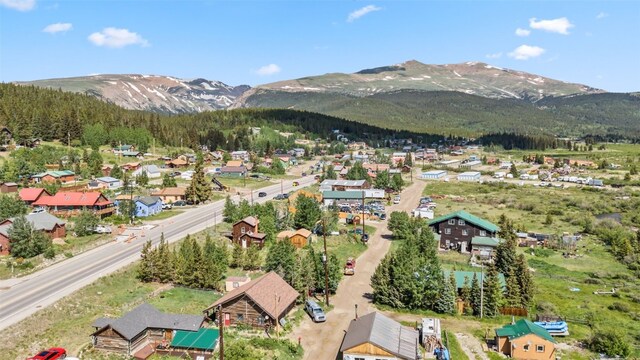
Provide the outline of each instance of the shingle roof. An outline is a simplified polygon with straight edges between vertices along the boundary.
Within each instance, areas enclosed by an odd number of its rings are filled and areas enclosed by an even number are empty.
[[[161,202],[161,200],[159,197],[155,196],[145,196],[141,197],[137,197],[135,200],[138,202],[142,202],[141,203],[147,206],[150,206],[155,204],[159,202]]]
[[[35,201],[44,191],[44,194],[49,195],[49,194],[45,189],[41,188],[22,188],[19,193],[19,197],[24,201]]]
[[[507,337],[511,340],[512,339],[518,338],[529,334],[533,334],[551,342],[556,343],[556,342],[546,329],[526,319],[521,319],[514,324],[506,325],[502,328],[496,329],[496,335],[499,337]]]
[[[248,216],[243,219],[238,221],[239,222],[234,223],[234,225],[240,223],[240,222],[244,222],[254,227],[258,225],[259,224],[259,220],[256,218],[252,216]]]
[[[229,292],[215,302],[204,311],[214,309],[220,304],[224,304],[244,294],[250,298],[253,302],[267,313],[272,318],[280,318],[290,305],[294,303],[299,295],[299,293],[274,272],[272,271],[260,277]],[[279,299],[276,308],[276,297]],[[278,313],[276,317],[276,309]]]
[[[401,359],[418,359],[418,331],[403,326],[399,323],[377,312],[373,312],[359,318],[351,321],[340,350],[344,352],[352,348],[365,343],[370,343],[391,353],[395,356]]]
[[[192,315],[170,314],[162,313],[150,304],[145,303],[135,308],[120,318],[116,319],[111,319],[99,318],[91,325],[100,329],[94,333],[94,335],[106,327],[109,326],[124,337],[125,339],[130,340],[143,331],[148,328],[175,330],[198,331],[204,321],[204,315]]]
[[[486,220],[471,214],[463,210],[460,210],[455,212],[447,214],[429,221],[429,225],[433,225],[453,218],[459,218],[482,228],[486,230],[491,232],[495,232],[499,231],[499,227],[496,225]]]
[[[169,187],[161,190],[152,194],[154,196],[184,196],[186,188],[180,187]]]

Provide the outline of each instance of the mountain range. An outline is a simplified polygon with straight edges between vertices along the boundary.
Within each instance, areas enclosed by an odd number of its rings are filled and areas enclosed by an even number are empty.
[[[129,109],[144,110],[166,113],[186,113],[233,108],[280,108],[312,111],[387,128],[444,134],[472,135],[489,132],[543,133],[566,136],[572,135],[640,132],[640,97],[636,94],[614,94],[582,84],[568,83],[525,72],[502,68],[479,62],[469,62],[457,64],[431,65],[412,60],[399,64],[363,70],[353,73],[333,73],[277,82],[251,87],[245,85],[231,86],[221,82],[202,79],[188,80],[167,76],[145,75],[102,75],[33,81],[19,83],[85,93]]]

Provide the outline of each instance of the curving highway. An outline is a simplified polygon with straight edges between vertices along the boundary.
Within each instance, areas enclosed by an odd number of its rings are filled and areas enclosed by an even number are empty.
[[[221,222],[224,205],[224,199],[216,202],[191,209],[161,222],[153,229],[144,231],[144,235],[136,237],[132,242],[112,242],[55,264],[37,272],[14,281],[8,286],[0,286],[0,331],[14,324],[98,279],[138,260],[142,246],[147,239],[151,238],[154,245],[158,243],[162,232],[169,243],[177,241],[189,234],[201,231],[215,223]],[[255,191],[254,202],[261,203],[271,199],[283,190],[285,193],[293,189],[293,179],[276,185],[272,185]],[[296,180],[300,187],[305,187],[315,183],[313,177],[304,177]],[[267,197],[258,197],[256,192],[267,192]],[[231,197],[237,201],[240,196]]]

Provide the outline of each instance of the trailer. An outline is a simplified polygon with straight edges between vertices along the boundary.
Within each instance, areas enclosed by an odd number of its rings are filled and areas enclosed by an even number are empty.
[[[436,349],[442,346],[441,327],[440,323],[440,319],[436,318],[422,318],[422,321],[420,329],[420,341],[425,349],[427,354],[433,354]]]

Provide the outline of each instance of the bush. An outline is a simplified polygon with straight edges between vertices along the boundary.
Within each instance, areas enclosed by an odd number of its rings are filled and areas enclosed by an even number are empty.
[[[619,356],[624,358],[628,357],[631,351],[630,346],[627,342],[623,334],[617,331],[609,330],[597,330],[590,339],[587,345],[590,350],[596,353],[603,353],[609,356]]]
[[[56,255],[55,249],[51,246],[44,251],[43,255],[45,259],[53,259]]]
[[[551,249],[543,248],[535,248],[531,250],[532,255],[533,255],[537,257],[542,257],[544,258],[549,257],[555,253],[555,251]]]
[[[558,310],[556,306],[552,303],[548,302],[541,302],[536,305],[536,307],[537,311],[542,314],[557,314]]]
[[[604,283],[601,279],[595,278],[588,278],[584,280],[585,285],[586,284],[591,284],[600,285]]]
[[[628,304],[617,302],[615,302],[608,306],[609,311],[610,310],[613,310],[622,312],[627,313],[631,310]]]

